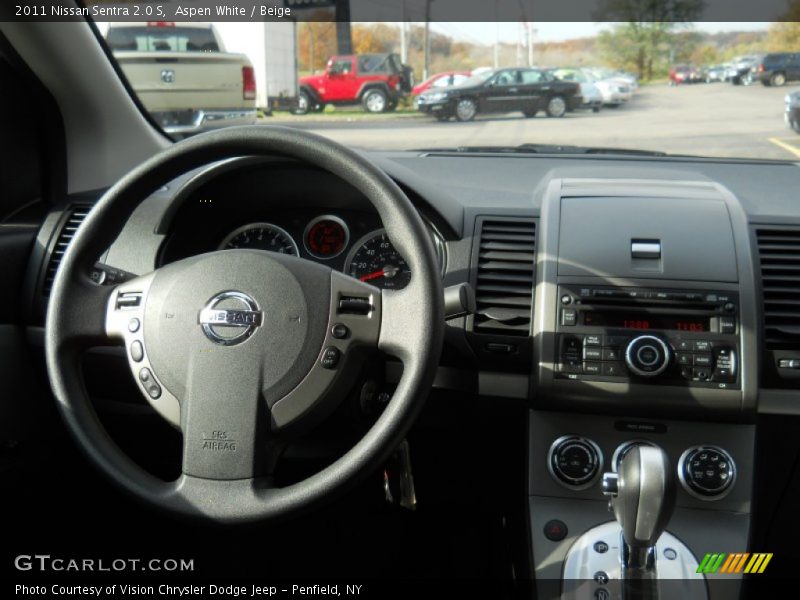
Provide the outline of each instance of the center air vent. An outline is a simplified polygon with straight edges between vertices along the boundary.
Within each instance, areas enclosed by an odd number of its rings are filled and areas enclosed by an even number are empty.
[[[47,265],[41,287],[42,296],[49,297],[56,274],[65,252],[72,240],[78,228],[88,214],[91,207],[86,205],[76,205],[66,210],[67,217],[60,222],[60,228],[56,241],[49,255]]]
[[[765,341],[767,350],[800,350],[800,229],[779,229],[757,229],[757,236],[761,270],[764,312]]]
[[[536,223],[533,219],[520,219],[485,218],[478,221],[479,241],[475,287],[477,309],[473,322],[473,332],[517,336],[528,336],[530,332],[533,296],[535,255]]]

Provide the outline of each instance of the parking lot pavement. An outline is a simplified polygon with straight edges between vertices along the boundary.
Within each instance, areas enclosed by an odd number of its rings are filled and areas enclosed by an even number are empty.
[[[483,145],[513,146],[525,143],[562,144],[652,150],[675,154],[757,158],[790,160],[800,158],[800,138],[789,129],[783,119],[784,95],[797,86],[778,88],[756,85],[748,87],[718,83],[680,86],[654,85],[641,87],[630,103],[618,108],[606,108],[597,114],[582,111],[569,114],[561,119],[551,119],[541,115],[529,120],[519,114],[485,116],[468,123],[450,122],[440,123],[426,116],[376,120],[366,119],[343,122],[340,118],[325,120],[324,116],[309,120],[299,116],[263,121],[311,130],[349,145],[373,149],[411,149]]]

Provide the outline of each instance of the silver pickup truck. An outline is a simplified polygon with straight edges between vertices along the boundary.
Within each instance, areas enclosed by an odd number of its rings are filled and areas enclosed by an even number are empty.
[[[180,137],[224,126],[251,124],[256,121],[256,84],[253,66],[246,55],[226,52],[222,41],[212,24],[159,22],[110,24],[106,36],[107,43],[135,92],[150,114],[167,133]]]

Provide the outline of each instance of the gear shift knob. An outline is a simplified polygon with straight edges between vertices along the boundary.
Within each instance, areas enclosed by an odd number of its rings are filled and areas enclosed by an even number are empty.
[[[672,471],[666,454],[658,447],[638,445],[626,453],[619,466],[617,473],[605,473],[603,480],[603,493],[611,498],[611,506],[618,522],[621,526],[623,538],[626,546],[625,566],[630,569],[641,569],[648,568],[648,558],[658,539],[665,530],[674,509],[676,488]]]

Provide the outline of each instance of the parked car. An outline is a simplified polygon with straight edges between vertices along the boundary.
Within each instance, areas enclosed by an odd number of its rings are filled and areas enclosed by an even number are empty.
[[[131,86],[154,120],[169,134],[182,137],[225,126],[254,124],[256,120],[256,82],[254,69],[248,57],[243,54],[226,52],[222,40],[213,25],[196,23],[151,22],[110,23],[106,36],[106,41]]]
[[[676,85],[698,83],[705,80],[703,76],[698,68],[692,65],[675,65],[669,72],[669,84],[674,86]]]
[[[553,76],[562,81],[570,81],[579,83],[583,102],[580,108],[599,112],[603,104],[603,97],[599,89],[588,75],[583,70],[574,68],[563,68],[553,70]]]
[[[788,81],[796,81],[800,80],[800,52],[795,53],[773,53],[765,55],[755,67],[755,76],[764,86],[782,86]]]
[[[296,114],[305,114],[311,111],[321,112],[327,104],[340,105],[356,105],[360,103],[366,112],[377,113],[394,110],[400,99],[408,95],[413,87],[413,72],[409,66],[402,64],[398,54],[379,54],[345,55],[331,57],[323,74],[301,77]]]
[[[707,83],[718,82],[723,82],[725,79],[727,68],[725,65],[713,65],[705,68],[702,73],[703,80]]]
[[[548,70],[526,68],[506,68],[485,72],[472,77],[460,85],[425,92],[418,98],[418,108],[421,112],[433,115],[439,120],[444,121],[454,116],[458,121],[471,121],[477,114],[521,111],[527,117],[534,117],[539,111],[545,111],[549,117],[563,117],[568,110],[579,108],[583,101],[578,83],[557,81]]]
[[[413,88],[412,95],[417,96],[426,91],[432,88],[440,88],[458,85],[462,83],[471,77],[472,73],[468,71],[450,71],[435,74]]]
[[[599,91],[602,97],[603,105],[616,108],[630,101],[633,96],[633,90],[628,79],[613,76],[609,70],[605,69],[582,69],[589,79]]]
[[[786,95],[785,100],[785,120],[794,131],[800,134],[800,89]]]
[[[750,85],[754,82],[753,75],[753,70],[758,63],[761,57],[760,55],[748,55],[735,58],[732,62],[732,64],[728,71],[727,77],[730,82],[735,85]]]

